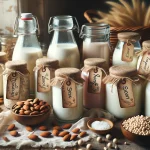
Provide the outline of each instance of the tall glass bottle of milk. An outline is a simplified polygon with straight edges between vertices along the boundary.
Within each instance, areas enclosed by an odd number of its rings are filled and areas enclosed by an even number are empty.
[[[42,57],[42,51],[39,45],[39,43],[36,34],[37,29],[38,25],[37,21],[34,16],[30,13],[22,13],[20,19],[19,17],[16,21],[15,27],[15,31],[19,36],[16,44],[14,50],[12,58],[12,60],[25,60],[27,63],[27,67],[30,73],[30,94],[34,94],[34,89],[35,91],[34,85],[35,87],[34,80],[35,82],[34,77],[33,68],[35,67],[37,59]]]
[[[53,36],[51,42],[49,46],[48,52],[47,54],[48,58],[53,58],[59,60],[59,63],[60,67],[72,67],[79,68],[80,62],[80,57],[78,48],[73,34],[73,30],[75,30],[79,31],[79,28],[78,23],[75,17],[65,15],[63,16],[55,16],[50,18],[49,23],[49,32],[50,34],[53,30]]]

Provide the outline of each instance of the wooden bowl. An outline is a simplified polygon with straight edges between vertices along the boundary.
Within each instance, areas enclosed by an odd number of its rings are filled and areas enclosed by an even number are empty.
[[[37,125],[45,121],[45,120],[49,118],[50,112],[50,108],[49,111],[46,112],[42,114],[34,115],[21,115],[14,113],[16,112],[11,111],[14,119],[18,122],[23,125],[28,125],[32,126]]]
[[[107,119],[103,118],[93,118],[91,119],[87,122],[87,124],[88,128],[92,131],[98,134],[106,134],[110,132],[113,128],[114,126],[113,122]],[[104,121],[108,123],[110,125],[110,129],[104,130],[97,130],[91,127],[91,124],[95,121]]]
[[[125,129],[124,128],[122,125],[122,121],[123,122],[122,120],[120,127],[121,125],[121,130],[124,136],[129,140],[133,142],[134,142],[139,145],[150,146],[150,135],[145,136],[132,133],[133,132],[128,131]]]

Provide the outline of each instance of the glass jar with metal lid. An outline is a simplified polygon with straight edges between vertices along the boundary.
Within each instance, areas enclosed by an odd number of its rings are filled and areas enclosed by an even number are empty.
[[[109,40],[110,28],[108,24],[91,23],[87,23],[83,25],[80,33],[80,37],[83,38],[83,50],[82,55],[83,55],[82,59],[84,62],[84,59],[89,58],[102,58],[106,60],[107,67],[109,68],[110,62],[110,44]]]

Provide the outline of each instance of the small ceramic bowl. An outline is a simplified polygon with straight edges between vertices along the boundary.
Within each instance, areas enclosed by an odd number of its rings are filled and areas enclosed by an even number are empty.
[[[147,136],[135,134],[125,129],[122,125],[122,121],[123,122],[122,120],[120,127],[121,127],[121,130],[124,136],[129,140],[133,142],[134,142],[139,145],[150,146],[150,135],[147,135]]]
[[[13,108],[15,105],[12,107],[12,112],[11,110],[13,118],[18,122],[23,125],[28,125],[32,126],[37,125],[43,122],[47,119],[49,118],[51,111],[51,107],[49,107],[49,110],[41,114],[33,115],[22,115],[18,114],[13,111]]]
[[[92,131],[98,134],[106,134],[110,132],[113,128],[114,125],[113,122],[107,119],[103,118],[93,118],[91,119],[87,122],[87,124],[88,128]],[[110,126],[110,128],[106,130],[97,130],[91,127],[91,124],[95,121],[103,121],[107,122]]]

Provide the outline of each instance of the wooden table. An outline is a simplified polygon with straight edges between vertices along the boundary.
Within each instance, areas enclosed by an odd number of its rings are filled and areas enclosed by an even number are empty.
[[[115,126],[113,130],[112,131],[111,135],[115,138],[117,138],[119,142],[118,144],[119,150],[150,150],[150,147],[146,147],[140,146],[124,138],[120,129],[120,121],[119,121],[115,123]],[[88,143],[92,144],[92,150],[103,150],[103,149],[107,144],[109,142],[113,142],[111,141],[107,141],[105,137],[106,136],[102,136],[104,140],[104,142],[100,143],[97,142],[95,138],[88,142]],[[56,149],[58,148],[53,149],[51,148],[45,148],[41,147],[37,148],[25,147],[27,146],[23,147],[22,146],[21,150],[61,150],[60,148]],[[86,150],[86,145],[81,146],[83,147],[66,148],[66,150],[80,150],[78,149]],[[0,150],[16,150],[16,148],[14,147],[1,147],[0,145]],[[6,111],[6,107],[5,109],[2,105],[1,108],[4,110],[2,111]],[[127,142],[127,145],[124,144],[124,142]]]

